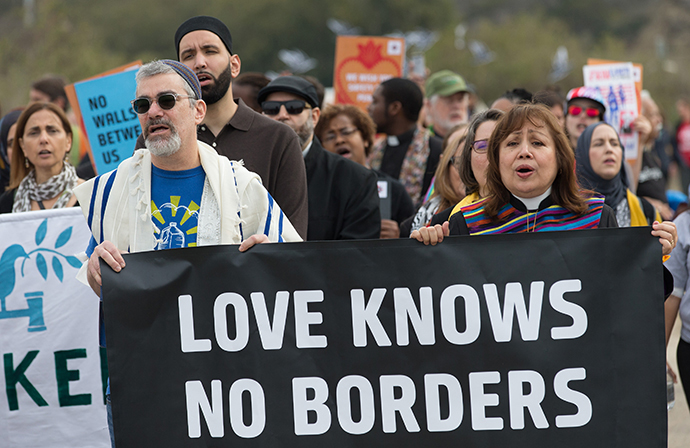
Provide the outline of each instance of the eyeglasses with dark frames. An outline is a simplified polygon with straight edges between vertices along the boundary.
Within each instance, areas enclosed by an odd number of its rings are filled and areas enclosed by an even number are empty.
[[[157,103],[162,110],[169,110],[175,107],[176,103],[179,99],[196,99],[195,97],[173,93],[164,93],[157,96],[154,100],[147,97],[140,97],[133,100],[131,102],[133,110],[138,114],[144,114],[148,112],[153,102]]]

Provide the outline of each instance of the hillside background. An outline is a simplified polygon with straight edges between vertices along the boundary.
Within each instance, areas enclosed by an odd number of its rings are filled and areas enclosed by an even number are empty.
[[[670,121],[676,120],[675,102],[680,94],[690,94],[690,0],[580,0],[576,2],[553,0],[357,0],[340,1],[320,0],[207,0],[203,3],[165,0],[0,0],[0,103],[3,113],[27,102],[30,82],[47,73],[59,74],[74,82],[136,59],[175,58],[173,35],[178,25],[191,16],[203,14],[217,16],[228,25],[232,33],[234,50],[242,59],[242,71],[284,71],[286,66],[278,57],[279,50],[298,48],[318,61],[318,65],[307,73],[317,77],[327,86],[331,85],[336,35],[327,26],[328,18],[334,18],[358,28],[361,35],[381,35],[422,29],[436,31],[439,39],[425,54],[427,66],[433,71],[447,67],[462,74],[488,104],[507,89],[523,87],[534,92],[555,83],[564,91],[582,84],[582,66],[588,57],[636,62],[644,65],[644,86],[655,97]],[[549,80],[554,55],[560,46],[567,48],[572,71],[554,83]],[[482,42],[491,53],[492,62],[480,63],[468,48],[473,41]]]

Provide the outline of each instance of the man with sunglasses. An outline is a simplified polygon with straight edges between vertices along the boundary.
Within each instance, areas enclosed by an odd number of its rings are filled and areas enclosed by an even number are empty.
[[[198,16],[189,19],[179,26],[175,34],[176,53],[179,61],[191,69],[199,77],[203,98],[207,106],[206,116],[197,128],[197,138],[231,160],[242,161],[247,169],[259,175],[265,187],[278,203],[302,238],[307,238],[308,202],[306,176],[298,140],[290,129],[255,112],[241,100],[233,97],[232,82],[240,73],[241,62],[239,56],[233,53],[232,37],[225,24],[216,18],[207,16]],[[137,149],[145,146],[141,135],[137,143]]]
[[[592,87],[579,87],[570,90],[567,95],[566,99],[567,105],[565,113],[565,129],[569,137],[572,149],[576,147],[578,138],[586,128],[590,125],[603,120],[606,109],[604,98],[598,90]]]
[[[321,114],[316,87],[304,78],[293,76],[284,76],[274,80],[260,91],[258,99],[264,114],[274,120],[287,124],[297,133],[302,148],[307,175],[309,204],[309,219],[307,240],[374,239],[380,236],[380,219],[377,177],[374,172],[341,156],[326,151],[314,134],[314,129]]]
[[[102,283],[99,259],[103,259],[114,271],[119,272],[126,266],[122,253],[223,244],[240,244],[239,250],[244,251],[256,244],[271,241],[301,241],[300,237],[274,200],[262,185],[259,176],[219,155],[213,148],[197,140],[197,126],[205,117],[206,105],[201,98],[201,88],[195,73],[178,61],[164,60],[144,64],[137,74],[136,98],[131,105],[138,115],[146,148],[137,150],[133,156],[121,162],[117,169],[90,180],[76,188],[75,192],[93,235],[86,252],[89,257],[77,276],[100,296]],[[108,422],[111,433],[111,442],[114,447],[108,385]],[[105,346],[105,336],[101,325],[101,345]]]

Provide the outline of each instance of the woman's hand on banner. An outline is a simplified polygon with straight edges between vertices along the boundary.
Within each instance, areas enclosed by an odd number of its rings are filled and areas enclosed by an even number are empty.
[[[447,221],[441,225],[437,224],[429,227],[423,227],[418,230],[413,231],[409,237],[419,241],[427,245],[435,245],[443,241],[444,237],[449,236],[450,233],[449,228],[449,222]]]
[[[655,221],[652,226],[653,230],[651,235],[658,237],[662,246],[662,255],[669,255],[677,243],[678,238],[675,224],[670,221],[665,221],[661,222]]]

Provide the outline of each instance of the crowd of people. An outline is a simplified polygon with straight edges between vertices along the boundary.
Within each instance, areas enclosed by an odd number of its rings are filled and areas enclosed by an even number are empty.
[[[181,23],[173,38],[178,59],[148,62],[138,71],[136,96],[132,103],[143,129],[131,156],[114,171],[95,177],[82,131],[70,121],[63,79],[52,75],[33,83],[28,106],[10,112],[0,120],[0,193],[0,214],[80,205],[88,217],[93,236],[80,277],[100,295],[100,257],[117,272],[126,266],[121,253],[212,244],[240,244],[240,251],[262,242],[395,238],[414,238],[426,244],[439,244],[447,236],[640,226],[649,226],[659,241],[675,286],[666,303],[668,334],[679,311],[683,324],[678,360],[681,378],[690,385],[690,248],[690,215],[685,212],[690,174],[690,99],[678,100],[679,123],[674,134],[667,130],[662,114],[649,92],[643,92],[641,113],[632,123],[640,148],[634,164],[628,163],[616,128],[604,122],[606,103],[596,88],[575,86],[564,95],[554,86],[533,94],[522,88],[513,88],[494,100],[489,109],[460,74],[443,69],[422,79],[391,78],[378,85],[366,112],[352,105],[324,104],[324,86],[313,77],[287,75],[271,80],[259,73],[243,73],[227,26],[217,19],[200,15]],[[191,220],[168,211],[185,206]],[[668,191],[674,178],[681,192]]]

